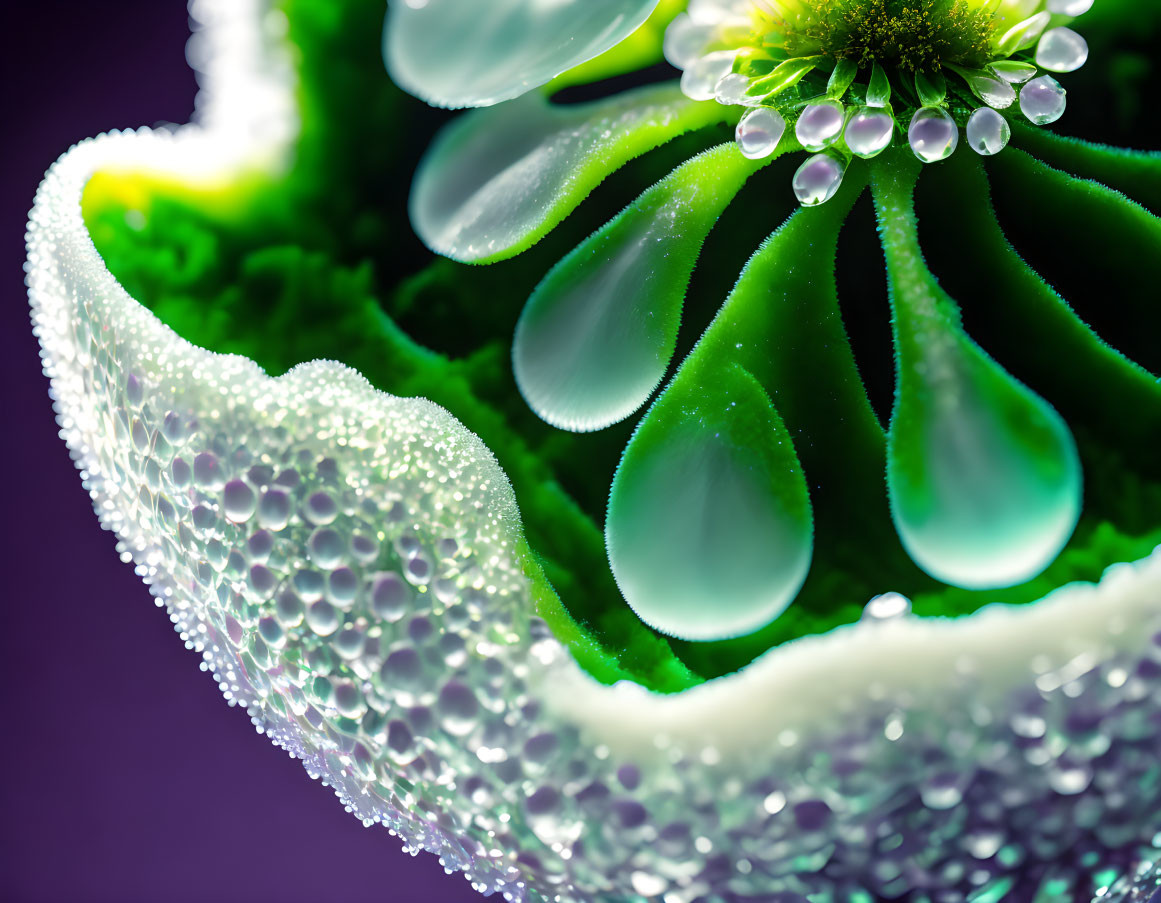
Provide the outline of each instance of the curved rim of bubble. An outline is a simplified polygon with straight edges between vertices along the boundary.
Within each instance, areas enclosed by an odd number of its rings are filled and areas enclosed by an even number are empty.
[[[642,764],[664,753],[663,745],[700,751],[712,745],[723,760],[788,746],[861,698],[887,698],[901,692],[913,699],[916,708],[939,712],[959,677],[974,675],[983,702],[1027,688],[1053,689],[1108,658],[1149,641],[1147,628],[1161,613],[1161,546],[1143,560],[1112,565],[1098,584],[1066,584],[1036,602],[1020,605],[995,604],[957,619],[903,617],[880,622],[866,620],[774,648],[741,670],[667,697],[625,680],[608,687],[587,675],[555,639],[527,648],[543,705],[564,722],[585,730],[589,744],[636,757]],[[286,149],[298,133],[290,58],[260,25],[268,0],[191,0],[191,17],[204,24],[193,39],[205,41],[197,120],[170,133],[150,130],[111,132],[76,144],[51,167],[40,187],[30,220],[30,232],[52,221],[76,268],[111,287],[115,302],[133,306],[179,347],[195,347],[155,319],[112,278],[87,232],[81,215],[80,196],[91,175],[107,165],[130,166],[195,180],[225,179],[245,168],[285,166]],[[333,362],[302,363],[274,383],[312,370],[392,401],[353,369]],[[499,477],[503,471],[479,439],[433,402],[415,399],[473,441]],[[247,369],[270,380],[254,361],[199,349],[209,365]],[[503,477],[500,504],[517,509],[509,482]],[[27,283],[31,286],[47,262],[29,259]],[[530,592],[522,602],[530,618],[535,614]],[[37,324],[58,329],[58,342],[68,324]],[[514,539],[519,530],[518,516],[513,519]]]

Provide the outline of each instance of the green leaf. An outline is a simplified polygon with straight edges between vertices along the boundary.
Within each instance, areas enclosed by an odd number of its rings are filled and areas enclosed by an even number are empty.
[[[599,430],[629,416],[646,402],[663,377],[674,351],[687,284],[707,234],[751,174],[776,157],[758,161],[747,160],[731,142],[693,158],[647,192],[562,260],[537,287],[525,307],[517,327],[512,355],[517,384],[531,407],[548,423],[573,431]]]
[[[853,82],[858,72],[858,66],[852,59],[845,58],[838,60],[829,78],[826,93],[828,97],[839,101]]]
[[[1012,120],[1012,145],[1028,152],[1056,168],[1083,179],[1090,179],[1122,192],[1154,213],[1161,215],[1161,150],[1140,151],[1093,143],[1072,137],[1059,135],[1049,130]]]
[[[821,57],[802,57],[785,60],[773,69],[769,75],[753,83],[746,92],[748,96],[767,98],[779,94],[796,84],[807,74],[817,67]]]
[[[874,62],[867,90],[866,100],[868,105],[875,107],[886,107],[890,101],[892,92],[889,78],[885,70],[879,63]]]
[[[916,90],[920,101],[923,106],[940,106],[945,102],[947,94],[947,86],[946,79],[940,72],[926,73],[917,70],[914,79]]]
[[[676,83],[646,87],[588,104],[553,106],[536,93],[488,110],[474,111],[455,120],[441,132],[423,160],[413,184],[410,205],[412,225],[431,250],[462,262],[485,263],[510,258],[536,243],[571,212],[598,184],[628,161],[682,133],[720,122],[732,115],[728,108],[714,102],[696,103],[684,97]]]

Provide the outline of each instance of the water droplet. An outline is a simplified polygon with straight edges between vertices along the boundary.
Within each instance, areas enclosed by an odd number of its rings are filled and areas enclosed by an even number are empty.
[[[1093,4],[1093,0],[1048,0],[1046,6],[1049,13],[1073,17],[1079,16],[1090,10]]]
[[[948,159],[958,146],[959,135],[958,128],[953,118],[941,107],[924,107],[917,111],[912,118],[908,131],[908,141],[916,157],[925,163],[932,163]]]
[[[886,621],[895,620],[911,614],[912,610],[912,603],[907,597],[895,592],[890,592],[873,597],[865,606],[862,616],[863,621]]]
[[[324,600],[320,600],[307,607],[305,617],[307,625],[312,631],[320,636],[329,636],[337,630],[340,622],[337,610],[328,602]]]
[[[377,616],[389,622],[395,622],[401,619],[410,606],[411,596],[411,588],[394,572],[387,572],[377,576],[372,584],[371,597],[372,608]]]
[[[731,105],[756,106],[760,104],[760,98],[747,96],[746,92],[750,86],[751,80],[743,74],[731,72],[722,78],[718,83],[715,89],[715,98],[720,104]]]
[[[970,87],[988,106],[998,109],[1007,109],[1015,102],[1016,94],[1014,89],[1009,82],[1003,79],[989,76],[972,76],[968,81]]]
[[[336,531],[326,528],[320,528],[313,532],[308,541],[308,549],[312,561],[320,567],[328,570],[337,566],[341,561],[346,550],[342,537]]]
[[[989,68],[1000,78],[1012,84],[1022,84],[1036,75],[1038,71],[1037,67],[1030,64],[1009,60],[1001,60],[990,64]]]
[[[692,640],[721,639],[750,632],[772,621],[790,604],[805,579],[812,555],[812,519],[805,481],[789,435],[762,388],[747,371],[736,365],[722,371],[700,373],[696,367],[684,370],[650,412],[630,442],[615,477],[611,493],[606,534],[612,568],[626,600],[643,621],[668,634]]]
[[[291,500],[289,495],[286,491],[276,488],[270,488],[263,493],[258,505],[257,515],[259,523],[263,528],[277,532],[285,528],[288,524],[291,512]]]
[[[801,205],[808,207],[820,205],[831,199],[841,186],[846,167],[846,161],[831,152],[815,154],[806,160],[795,173],[791,185]]]
[[[1029,81],[1020,91],[1020,108],[1024,115],[1036,125],[1048,125],[1060,119],[1066,108],[1066,91],[1053,77],[1045,75]]]
[[[193,477],[196,485],[205,490],[217,490],[222,488],[225,482],[220,465],[216,456],[208,452],[203,452],[196,456],[193,463]]]
[[[338,506],[331,494],[323,491],[319,491],[311,494],[308,498],[304,507],[304,514],[311,523],[320,526],[324,526],[333,522],[338,515]]]
[[[808,105],[803,109],[796,124],[795,133],[803,148],[809,151],[820,151],[836,142],[842,133],[844,121],[844,106],[837,101],[828,100]]]
[[[731,71],[736,54],[732,49],[709,53],[699,58],[683,72],[680,83],[681,89],[686,96],[697,101],[713,99],[719,82]]]
[[[1010,125],[1004,117],[991,108],[983,107],[976,110],[968,120],[966,131],[967,140],[970,147],[979,154],[986,156],[997,154],[1007,146],[1011,133]]]
[[[882,152],[890,143],[894,129],[895,121],[893,116],[884,109],[865,106],[859,109],[851,118],[847,124],[844,135],[847,146],[853,154],[862,158],[871,158]]]
[[[455,736],[463,736],[471,732],[477,721],[479,713],[479,704],[472,690],[466,684],[453,679],[443,686],[438,697],[438,706],[441,717],[441,724],[446,731]]]
[[[257,501],[254,491],[242,480],[234,479],[225,484],[223,491],[223,509],[226,517],[231,521],[237,523],[244,523],[255,513]]]
[[[785,132],[786,122],[782,115],[769,107],[759,107],[746,113],[739,122],[735,135],[737,143],[743,155],[750,159],[764,159],[773,153]]]
[[[1053,72],[1062,73],[1072,72],[1082,67],[1088,59],[1089,50],[1086,40],[1079,34],[1068,27],[1058,27],[1049,30],[1042,36],[1037,47],[1035,58],[1037,64],[1042,68]]]

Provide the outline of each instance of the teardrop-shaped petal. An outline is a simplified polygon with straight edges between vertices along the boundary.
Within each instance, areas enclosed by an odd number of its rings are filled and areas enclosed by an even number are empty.
[[[518,323],[513,350],[514,373],[521,392],[538,415],[555,426],[576,431],[598,430],[624,419],[642,406],[660,382],[674,352],[686,287],[703,243],[715,222],[750,175],[770,159],[751,162],[731,142],[693,158],[647,192],[567,256],[545,278],[531,296]]]
[[[435,252],[465,262],[490,262],[510,257],[530,247],[552,229],[605,178],[628,161],[682,133],[725,120],[728,109],[714,102],[696,103],[683,96],[676,82],[634,90],[588,104],[552,105],[537,94],[501,106],[464,115],[443,130],[423,160],[413,184],[410,202],[411,223],[422,240]]]
[[[962,332],[956,307],[925,266],[916,236],[908,175],[880,168],[875,174],[875,196],[891,287],[897,355],[898,387],[888,440],[888,485],[896,528],[912,559],[932,576],[955,585],[976,589],[1014,585],[1033,578],[1052,562],[1070,538],[1080,515],[1082,477],[1076,445],[1066,424],[1049,404],[1011,376]]]
[[[611,566],[625,599],[643,621],[661,631],[688,640],[716,640],[750,633],[776,618],[793,601],[809,570],[813,545],[811,509],[806,484],[790,435],[762,387],[744,367],[730,363],[688,371],[658,401],[631,440],[613,481],[606,531]]]
[[[452,108],[490,105],[520,96],[560,74],[603,53],[629,36],[647,20],[660,0],[459,0],[390,0],[383,37],[384,58],[391,77],[401,88],[432,104]]]

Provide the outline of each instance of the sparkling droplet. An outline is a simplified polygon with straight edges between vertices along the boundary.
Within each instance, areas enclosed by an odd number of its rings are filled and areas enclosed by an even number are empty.
[[[691,99],[700,101],[713,99],[719,82],[730,72],[737,51],[715,51],[700,58],[683,72],[680,83],[683,93]]]
[[[760,104],[760,98],[747,96],[746,92],[750,86],[751,82],[750,78],[740,73],[731,72],[724,76],[718,83],[715,89],[715,98],[717,102],[726,105],[756,106]]]
[[[871,158],[882,152],[890,143],[894,129],[894,117],[882,108],[862,107],[851,118],[847,124],[844,135],[847,146],[853,154],[862,158]]]
[[[926,107],[917,111],[911,121],[908,132],[908,141],[916,157],[925,163],[934,163],[948,158],[955,150],[958,144],[959,136],[958,128],[953,118],[941,107]]]
[[[986,104],[996,109],[1007,109],[1015,102],[1016,94],[1010,83],[1005,80],[988,76],[977,76],[969,79],[969,85],[972,89]]]
[[[831,199],[841,186],[847,163],[843,159],[832,153],[819,153],[807,159],[796,172],[792,180],[792,186],[796,196],[801,205],[806,207],[817,206]]]
[[[1046,6],[1049,13],[1073,17],[1079,16],[1090,10],[1093,4],[1093,0],[1048,0]]]
[[[769,107],[760,107],[747,112],[741,119],[736,130],[736,141],[743,155],[750,159],[762,159],[773,153],[785,132],[786,124],[782,115]]]
[[[409,608],[412,594],[408,585],[394,572],[386,572],[376,577],[371,590],[371,601],[373,610],[378,617],[390,622],[395,622],[401,619]]]
[[[1086,41],[1080,34],[1066,27],[1058,27],[1049,30],[1042,36],[1037,47],[1035,58],[1036,62],[1041,68],[1058,73],[1068,73],[1081,68],[1088,59],[1089,49]]]
[[[1048,125],[1060,119],[1066,108],[1066,91],[1053,77],[1045,75],[1029,81],[1020,91],[1020,108],[1024,115],[1036,125]]]
[[[289,494],[282,489],[272,488],[264,491],[258,506],[258,523],[267,530],[280,531],[287,526],[291,512],[291,500]]]
[[[1036,75],[1038,71],[1036,67],[1030,64],[1009,60],[1003,60],[992,63],[989,68],[1000,78],[1012,84],[1022,84]]]
[[[966,129],[967,140],[970,147],[980,155],[989,156],[999,153],[1009,143],[1011,132],[1010,125],[1004,117],[991,108],[981,107],[974,112],[968,121]]]
[[[229,520],[236,523],[244,523],[255,513],[257,502],[255,494],[249,485],[243,481],[238,479],[227,482],[223,490],[223,511]]]
[[[626,600],[642,620],[663,632],[689,640],[716,640],[746,634],[770,622],[786,609],[803,583],[812,557],[812,519],[806,484],[789,435],[762,388],[747,371],[736,365],[709,373],[684,369],[645,419],[628,446],[613,481],[606,530],[611,566]]]
[[[862,617],[862,621],[889,621],[908,616],[912,611],[912,603],[907,597],[894,591],[873,597],[865,606]]]
[[[820,151],[836,142],[842,133],[844,118],[844,106],[837,101],[828,100],[808,105],[803,109],[796,124],[795,133],[803,148],[809,151]]]

